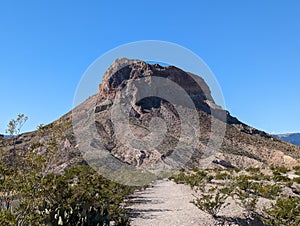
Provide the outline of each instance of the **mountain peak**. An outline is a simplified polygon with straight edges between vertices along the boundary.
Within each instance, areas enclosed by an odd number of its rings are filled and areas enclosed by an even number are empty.
[[[62,156],[52,167],[54,171],[60,172],[72,164],[86,164],[88,160],[94,164],[99,156],[103,158],[97,166],[110,170],[129,166],[135,169],[154,169],[158,166],[169,168],[180,162],[180,166],[188,168],[197,167],[236,167],[240,168],[251,167],[265,167],[269,165],[292,167],[300,163],[300,147],[287,143],[243,123],[233,117],[225,110],[215,104],[209,88],[204,79],[174,66],[162,66],[158,64],[150,64],[144,61],[118,58],[105,72],[97,93],[79,105],[75,109],[54,122],[44,127],[43,132],[37,131],[20,135],[16,147],[18,151],[35,151],[43,154],[46,150],[34,144],[51,140],[51,134],[56,133],[55,128],[59,127],[64,135],[59,142],[58,153]],[[0,135],[0,147],[9,152],[12,148],[9,138],[6,142]],[[133,85],[133,89],[128,88],[136,81],[143,81],[143,86]],[[125,103],[117,100],[124,90]],[[182,100],[192,101],[194,106],[182,104]],[[155,94],[165,94],[170,100]],[[92,153],[89,160],[85,157],[87,153]],[[157,77],[161,83],[156,86]],[[139,93],[150,94],[145,97]],[[120,116],[123,110],[126,114]],[[187,149],[190,145],[193,150]]]
[[[129,82],[138,79],[155,76],[162,78],[168,79],[177,84],[184,89],[187,94],[190,95],[201,97],[202,100],[207,100],[213,103],[215,103],[211,95],[211,91],[205,81],[200,77],[184,71],[174,66],[162,66],[158,64],[149,64],[145,61],[129,59],[125,58],[117,58],[114,62],[106,71],[103,77],[102,82],[99,86],[99,93],[107,97],[114,96],[116,92],[123,88]]]

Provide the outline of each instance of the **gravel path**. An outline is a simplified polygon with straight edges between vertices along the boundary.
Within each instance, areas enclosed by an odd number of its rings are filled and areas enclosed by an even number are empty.
[[[148,188],[145,190],[136,192],[130,199],[130,204],[128,207],[129,212],[132,220],[131,225],[136,226],[183,226],[216,225],[216,223],[211,216],[201,211],[194,205],[190,201],[194,199],[192,190],[188,186],[181,184],[177,184],[168,180],[162,180],[156,182],[153,187]]]

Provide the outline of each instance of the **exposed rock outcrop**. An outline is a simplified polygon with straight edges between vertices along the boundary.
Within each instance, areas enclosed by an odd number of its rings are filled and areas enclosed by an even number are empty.
[[[118,59],[108,68],[103,77],[102,82],[99,86],[99,93],[106,98],[116,94],[115,93],[125,86],[128,81],[133,80],[140,78],[155,76],[169,79],[177,84],[186,91],[189,95],[201,97],[202,100],[208,100],[214,103],[210,90],[208,86],[203,79],[190,73],[184,71],[174,66],[163,67],[157,64],[151,65],[143,61],[137,60],[131,60],[124,58]]]
[[[226,133],[221,147],[214,152],[223,154],[215,158],[215,165],[221,166],[220,162],[230,166],[244,167],[253,166],[262,167],[268,165],[282,165],[291,166],[299,164],[299,149],[292,145],[289,145],[264,132],[251,127],[241,122],[219,106],[215,104],[208,86],[203,79],[173,66],[163,67],[157,64],[151,65],[139,60],[131,60],[123,58],[116,60],[105,73],[102,82],[99,86],[98,99],[96,110],[96,121],[107,129],[104,131],[112,136],[105,136],[104,143],[114,143],[115,147],[110,150],[114,155],[126,162],[140,167],[144,165],[152,165],[155,163],[162,162],[172,164],[166,161],[166,156],[169,156],[178,143],[181,135],[180,118],[173,105],[164,99],[155,97],[145,98],[141,101],[137,101],[140,90],[138,88],[129,90],[133,92],[127,92],[134,101],[129,102],[132,109],[131,113],[128,119],[130,122],[130,128],[134,133],[137,138],[143,138],[149,134],[149,125],[153,117],[158,117],[163,119],[166,124],[167,130],[165,137],[161,143],[154,149],[156,153],[152,155],[149,150],[133,150],[127,147],[116,138],[113,127],[106,125],[112,123],[108,114],[110,110],[117,93],[126,88],[130,82],[139,79],[147,79],[147,87],[153,84],[151,77],[157,77],[169,79],[183,88],[195,105],[199,115],[200,132],[196,135],[197,143],[189,161],[184,164],[188,167],[199,167],[208,142],[215,139],[211,132],[212,128],[212,117],[216,122],[213,126],[222,127],[226,126]],[[194,116],[189,111],[185,111],[185,117],[189,118]],[[103,135],[103,128],[98,132]],[[150,159],[149,161],[150,156],[157,156]],[[292,148],[294,151],[287,151]],[[182,152],[186,151],[182,148]]]
[[[75,108],[76,116],[70,112],[58,120],[44,127],[44,133],[34,132],[21,135],[18,139],[17,147],[19,151],[35,151],[43,153],[43,147],[35,145],[49,140],[55,126],[62,126],[63,137],[59,143],[59,158],[52,168],[58,172],[73,164],[86,164],[80,145],[96,150],[106,158],[111,155],[111,160],[104,159],[107,164],[125,163],[140,169],[145,168],[166,167],[164,168],[179,167],[264,167],[268,165],[272,165],[292,167],[299,164],[300,154],[300,147],[287,143],[243,123],[216,104],[212,97],[210,89],[203,79],[197,76],[173,66],[163,67],[157,64],[152,65],[142,61],[122,58],[115,61],[106,71],[97,93]],[[161,91],[153,89],[157,81],[153,78],[164,79],[171,82],[159,84],[164,93],[171,99],[169,100],[160,96]],[[2,143],[2,148],[9,151],[12,147],[9,139]],[[114,112],[120,109],[128,113],[125,119]],[[82,144],[76,138],[76,129],[82,137]],[[92,138],[88,130],[91,126],[96,132]],[[141,89],[138,83],[132,83],[143,79],[143,88]],[[128,107],[128,110],[116,107],[117,103]],[[143,97],[143,92],[151,95]],[[224,135],[221,128],[225,128]],[[178,84],[173,86],[169,84]],[[188,146],[192,146],[192,150]]]

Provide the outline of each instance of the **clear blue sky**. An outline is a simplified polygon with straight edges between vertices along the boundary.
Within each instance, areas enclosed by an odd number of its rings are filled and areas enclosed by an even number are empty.
[[[94,60],[107,51],[125,43],[141,40],[162,40],[177,43],[190,49],[200,56],[209,66],[214,73],[223,91],[227,109],[245,123],[268,132],[289,132],[300,131],[300,107],[299,103],[300,65],[300,1],[296,0],[279,1],[275,0],[262,0],[234,1],[230,0],[150,1],[135,0],[125,1],[68,1],[48,0],[42,1],[34,0],[18,1],[2,0],[0,4],[0,104],[0,133],[4,133],[8,121],[19,113],[25,113],[29,119],[24,131],[33,130],[41,123],[46,124],[68,112],[72,107],[74,94],[78,83],[85,70]]]

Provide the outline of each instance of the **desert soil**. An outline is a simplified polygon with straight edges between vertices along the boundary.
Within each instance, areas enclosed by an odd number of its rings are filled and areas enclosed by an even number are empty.
[[[168,226],[168,225],[172,226],[217,225],[210,215],[201,211],[193,204],[189,202],[194,199],[193,192],[188,186],[181,184],[177,184],[169,180],[161,180],[156,182],[153,186],[141,191],[138,191],[131,197],[128,209],[132,220],[130,225],[137,226]]]

